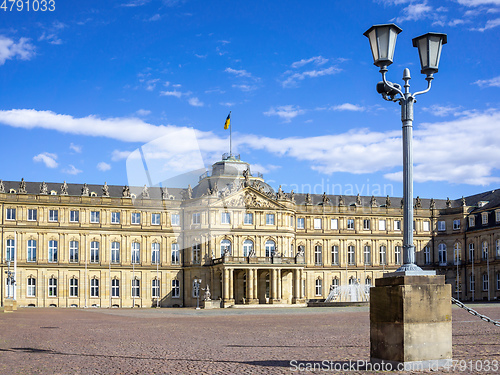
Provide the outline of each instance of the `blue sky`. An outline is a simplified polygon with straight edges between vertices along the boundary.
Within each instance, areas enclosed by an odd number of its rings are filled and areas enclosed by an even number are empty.
[[[0,179],[56,182],[128,184],[140,164],[130,161],[142,145],[144,158],[155,167],[149,171],[156,176],[175,175],[210,165],[229,149],[228,132],[222,128],[227,114],[232,111],[233,149],[275,188],[282,184],[285,191],[372,195],[401,195],[401,129],[399,105],[384,101],[374,89],[381,76],[372,61],[368,40],[362,34],[373,24],[394,22],[404,30],[398,37],[394,63],[389,67],[388,80],[401,83],[403,68],[411,68],[413,93],[427,85],[420,71],[417,52],[410,39],[430,31],[449,34],[431,91],[419,97],[415,106],[414,139],[415,182],[413,194],[429,198],[457,198],[500,187],[500,157],[500,0],[387,1],[208,1],[180,0],[56,1],[54,12],[0,10],[0,129],[4,161],[0,170]]]

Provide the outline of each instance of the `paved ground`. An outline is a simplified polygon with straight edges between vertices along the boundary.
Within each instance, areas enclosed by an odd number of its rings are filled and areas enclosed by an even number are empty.
[[[369,359],[369,316],[367,307],[351,308],[260,309],[244,310],[235,309],[198,311],[191,309],[88,309],[26,308],[10,314],[0,313],[0,374],[247,374],[287,374],[300,373],[290,366],[290,361],[297,361],[305,366],[307,362],[321,363],[326,360],[330,369],[348,362]],[[473,366],[495,360],[500,361],[500,327],[484,322],[462,310],[453,307],[453,351],[455,360],[474,361]],[[490,305],[473,305],[477,310],[500,321],[500,304]],[[458,366],[453,373],[472,373],[468,368],[461,372]],[[489,374],[495,373],[494,368],[477,373]]]

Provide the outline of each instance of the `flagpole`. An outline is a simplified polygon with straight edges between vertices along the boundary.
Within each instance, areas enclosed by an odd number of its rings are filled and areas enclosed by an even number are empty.
[[[231,120],[229,124],[230,132],[230,157],[232,157],[232,125]],[[230,113],[231,115],[231,110]]]

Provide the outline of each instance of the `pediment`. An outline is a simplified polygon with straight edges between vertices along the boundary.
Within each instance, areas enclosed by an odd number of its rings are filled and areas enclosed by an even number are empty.
[[[224,197],[215,202],[211,205],[212,207],[237,208],[263,208],[284,209],[285,207],[273,199],[250,187],[247,187],[239,191]]]

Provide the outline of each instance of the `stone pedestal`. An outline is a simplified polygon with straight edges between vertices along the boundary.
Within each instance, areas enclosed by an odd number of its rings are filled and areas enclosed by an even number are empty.
[[[452,326],[451,303],[451,285],[446,285],[444,276],[396,276],[377,279],[375,283],[375,287],[370,289],[370,356],[372,362],[382,362],[403,363],[407,366],[419,366],[423,368],[435,368],[448,364],[452,357]]]
[[[302,304],[306,302],[305,298],[298,298],[294,297],[293,299],[292,297],[292,304]]]
[[[201,307],[204,309],[210,309],[221,308],[221,300],[210,300],[208,301],[201,301]]]
[[[233,306],[235,304],[235,300],[233,299],[224,299],[223,302],[223,307],[226,308]]]
[[[258,304],[260,303],[258,299],[246,299],[245,302],[245,304],[251,305]]]
[[[5,299],[4,302],[4,312],[12,312],[17,310],[17,301],[12,299]]]

